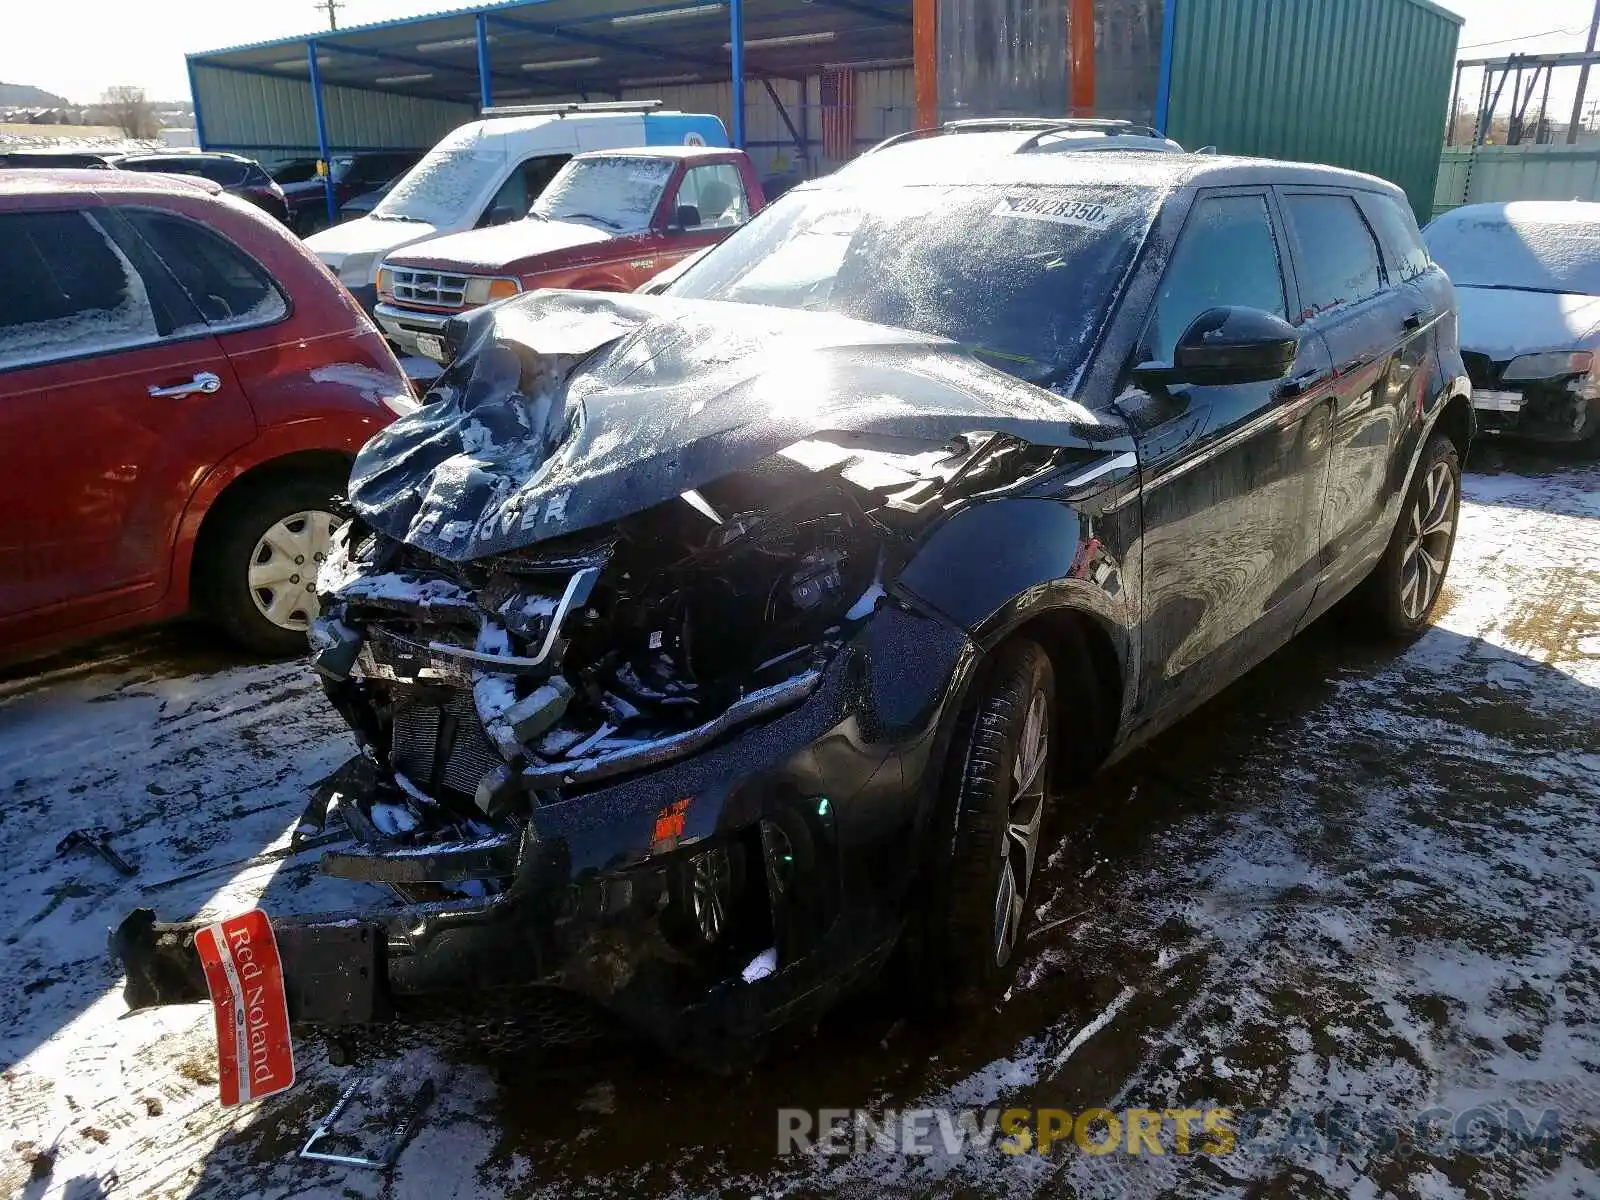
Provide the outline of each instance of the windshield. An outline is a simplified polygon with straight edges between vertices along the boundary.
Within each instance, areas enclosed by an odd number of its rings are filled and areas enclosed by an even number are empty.
[[[272,178],[282,185],[306,182],[316,177],[316,159],[302,159],[292,161],[270,172]]]
[[[1523,215],[1511,207],[1444,215],[1430,225],[1423,236],[1431,255],[1458,286],[1507,288],[1523,290],[1600,295],[1600,223],[1577,215],[1569,218]]]
[[[573,159],[562,168],[532,207],[530,217],[556,220],[589,219],[613,230],[633,232],[647,229],[676,166],[675,160],[631,155],[611,155]]]
[[[953,339],[992,365],[1031,380],[1064,377],[1080,368],[1160,203],[1159,194],[1148,188],[1099,185],[1034,187],[991,185],[886,188],[872,187],[792,191],[689,269],[667,289],[669,295],[824,311]]]
[[[483,149],[475,140],[469,144],[441,145],[432,150],[395,185],[373,211],[374,218],[424,222],[438,226],[450,225],[475,214],[472,210],[476,202],[504,172],[505,157],[502,151]]]

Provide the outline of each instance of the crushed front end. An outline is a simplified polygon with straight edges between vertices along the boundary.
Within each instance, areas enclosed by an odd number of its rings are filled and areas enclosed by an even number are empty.
[[[275,918],[292,1020],[322,1026],[431,1015],[499,1016],[537,1012],[552,994],[600,1007],[693,1061],[710,1062],[781,1024],[816,1012],[886,960],[900,930],[918,863],[918,828],[975,650],[967,632],[895,583],[932,528],[965,505],[1051,471],[1060,449],[1018,435],[1019,426],[1063,438],[1077,409],[1056,397],[1016,400],[980,366],[924,344],[854,323],[826,325],[792,353],[812,386],[850,403],[830,406],[801,392],[797,409],[774,414],[757,403],[785,373],[781,338],[732,304],[656,313],[639,299],[532,297],[482,319],[424,407],[369,444],[352,477],[353,510],[318,578],[321,612],[311,629],[312,662],[360,753],[321,789],[302,826],[317,830],[336,809],[358,844],[323,857],[325,873],[390,886],[402,904],[322,918]],[[205,999],[192,941],[200,923],[162,924],[140,909],[114,935],[132,1007]],[[932,390],[913,420],[885,385]],[[885,375],[884,358],[919,367],[914,381]],[[563,349],[530,348],[554,325]]]

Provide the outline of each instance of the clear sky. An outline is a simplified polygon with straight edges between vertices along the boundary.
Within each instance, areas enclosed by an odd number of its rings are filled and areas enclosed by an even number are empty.
[[[0,81],[37,85],[75,101],[93,100],[114,82],[140,85],[156,100],[188,97],[184,53],[306,33],[326,25],[326,16],[308,0],[0,0]],[[1463,56],[1579,49],[1594,7],[1591,0],[1444,0],[1444,6],[1467,18],[1461,40]],[[346,0],[339,14],[341,25],[359,24],[463,6],[464,0]]]

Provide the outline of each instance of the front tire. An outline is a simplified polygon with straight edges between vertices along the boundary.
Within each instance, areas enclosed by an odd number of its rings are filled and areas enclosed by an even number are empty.
[[[935,931],[935,949],[948,993],[955,999],[980,999],[1002,993],[1012,982],[1032,917],[1031,895],[1053,782],[1056,717],[1055,682],[1050,658],[1037,643],[1020,639],[1003,646],[963,714],[952,749],[953,790],[947,806],[954,814],[954,841],[941,927]]]
[[[306,630],[319,608],[315,586],[316,574],[341,519],[333,510],[336,485],[327,477],[269,479],[227,498],[200,550],[198,569],[199,597],[204,613],[241,647],[269,656],[284,657],[307,651]]]
[[[1452,551],[1459,518],[1461,468],[1455,444],[1441,434],[1434,434],[1421,457],[1386,552],[1362,586],[1362,606],[1378,631],[1397,638],[1414,638],[1425,626],[1442,590]]]

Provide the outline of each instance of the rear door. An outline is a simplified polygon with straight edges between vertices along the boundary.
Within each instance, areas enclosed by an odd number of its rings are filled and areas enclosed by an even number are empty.
[[[201,317],[110,207],[74,200],[73,204],[0,213],[0,428],[0,637],[25,639],[157,604],[169,586],[172,537],[193,484],[208,466],[254,437],[254,417],[221,347]]]
[[[1144,536],[1142,554],[1143,713],[1148,720],[1174,717],[1252,666],[1286,640],[1315,592],[1319,519],[1328,455],[1331,364],[1320,337],[1303,336],[1298,358],[1285,380],[1232,386],[1179,385],[1146,397],[1129,380],[1118,406],[1143,415],[1138,436]],[[1217,306],[1246,306],[1286,317],[1294,302],[1285,231],[1268,188],[1210,189],[1198,193],[1168,261],[1136,358],[1171,363],[1178,338],[1200,313]]]
[[[1423,360],[1429,348],[1425,331],[1435,318],[1418,292],[1403,286],[1402,263],[1386,263],[1371,223],[1354,192],[1283,188],[1281,200],[1292,231],[1302,308],[1297,321],[1304,331],[1319,334],[1328,344],[1335,372],[1336,399],[1328,483],[1322,506],[1322,574],[1337,577],[1369,561],[1388,532],[1382,517],[1391,490],[1390,469],[1401,432],[1416,409],[1416,394],[1431,374]]]

